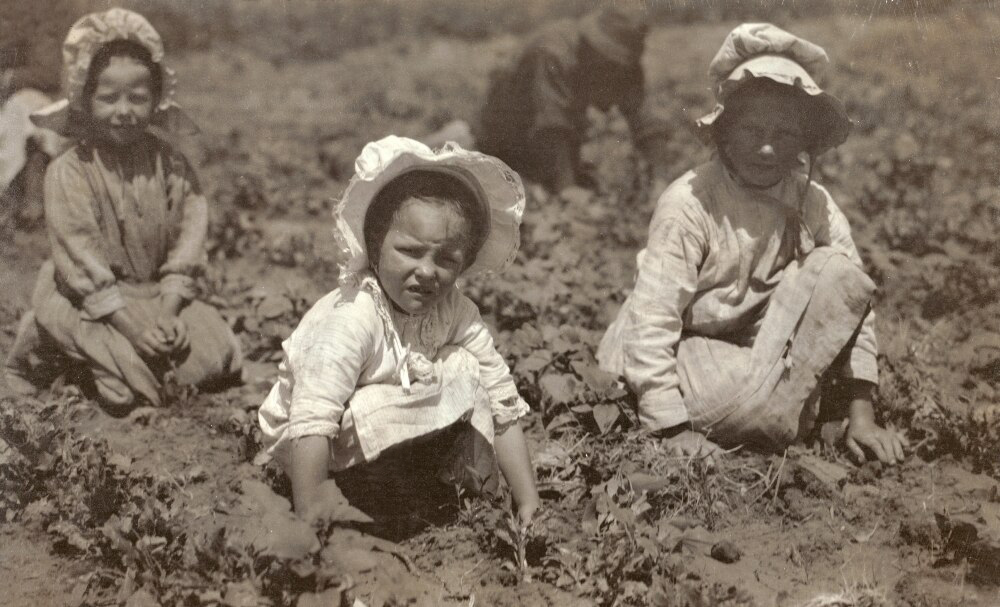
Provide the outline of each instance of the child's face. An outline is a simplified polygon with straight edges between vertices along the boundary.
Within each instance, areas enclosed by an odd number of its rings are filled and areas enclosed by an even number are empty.
[[[130,57],[115,56],[111,58],[107,67],[97,76],[97,80],[90,104],[91,117],[96,133],[100,139],[117,146],[127,146],[140,138],[149,124],[154,108],[154,94],[152,88],[152,75],[146,65]]]
[[[755,91],[747,98],[742,100],[736,114],[730,119],[722,140],[723,151],[739,177],[751,185],[761,187],[773,186],[798,165],[798,156],[806,148],[806,137],[801,125],[801,109],[795,98],[776,91]]]
[[[416,199],[411,199],[403,202],[381,246],[376,272],[383,288],[396,307],[409,314],[425,313],[447,294],[468,263],[467,236],[469,229],[467,221],[453,208]]]

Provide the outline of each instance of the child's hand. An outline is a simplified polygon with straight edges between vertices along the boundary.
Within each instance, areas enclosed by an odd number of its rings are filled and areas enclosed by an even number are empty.
[[[518,508],[518,521],[522,530],[528,529],[533,521],[534,515],[540,506],[540,501],[536,493],[532,498],[527,500],[524,504],[520,504]]]
[[[866,384],[859,387],[857,395],[851,402],[849,412],[849,422],[845,437],[846,445],[860,463],[866,462],[865,449],[871,452],[882,462],[890,465],[902,462],[905,457],[905,448],[909,447],[908,441],[903,434],[893,429],[886,429],[877,425],[870,393],[871,387]]]
[[[902,462],[905,458],[905,449],[909,447],[909,443],[906,437],[899,431],[880,427],[872,420],[862,418],[850,420],[845,436],[845,441],[847,446],[861,464],[866,461],[865,450],[871,451],[882,463],[891,465]]]
[[[169,353],[171,349],[162,331],[159,327],[152,327],[141,331],[138,335],[130,336],[126,336],[140,354],[146,358],[156,358]]]
[[[157,328],[160,332],[163,340],[163,344],[166,349],[163,353],[167,353],[181,351],[185,349],[189,346],[189,337],[186,325],[178,316],[164,315],[157,318]]]

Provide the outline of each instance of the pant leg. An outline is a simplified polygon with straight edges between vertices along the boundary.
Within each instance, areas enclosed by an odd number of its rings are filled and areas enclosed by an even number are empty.
[[[188,304],[180,311],[180,317],[187,327],[190,347],[176,362],[176,380],[181,384],[198,386],[204,388],[224,387],[238,381],[242,367],[242,348],[237,338],[216,308],[195,299]]]
[[[35,375],[31,357],[40,350],[41,340],[33,311],[27,311],[19,322],[15,340],[5,362],[5,376],[8,387],[13,393],[23,396],[34,396],[40,388],[33,379]]]
[[[849,258],[828,248],[818,248],[801,263],[791,266],[772,296],[751,349],[694,342],[679,350],[678,363],[685,401],[692,416],[692,424],[726,445],[749,444],[763,448],[781,449],[809,432],[816,418],[819,380],[853,338],[868,309],[875,285]]]

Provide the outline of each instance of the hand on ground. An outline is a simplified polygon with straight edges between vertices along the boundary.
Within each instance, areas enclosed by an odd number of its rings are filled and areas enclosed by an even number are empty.
[[[861,464],[867,460],[866,453],[875,455],[882,463],[891,465],[902,462],[905,458],[905,449],[909,447],[909,442],[903,434],[895,429],[879,427],[874,421],[862,420],[852,420],[847,429],[845,436],[845,442],[851,452]]]
[[[518,511],[518,521],[521,527],[522,531],[527,529],[530,527],[536,512],[540,506],[540,502],[536,499],[527,502],[519,506]]]
[[[673,456],[703,459],[707,465],[714,465],[723,454],[722,449],[716,444],[706,438],[703,434],[690,430],[684,430],[674,436],[664,439],[663,444],[669,454]]]

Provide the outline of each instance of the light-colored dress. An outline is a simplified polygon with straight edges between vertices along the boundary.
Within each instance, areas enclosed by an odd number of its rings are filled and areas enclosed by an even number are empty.
[[[495,431],[513,423],[528,412],[528,405],[520,398],[507,365],[498,352],[475,304],[455,288],[425,314],[409,316],[392,308],[374,278],[369,273],[357,287],[340,287],[318,301],[283,345],[284,358],[279,367],[279,378],[258,412],[266,451],[288,470],[291,440],[305,436],[325,436],[331,438],[331,470],[336,471],[376,459],[387,448],[433,434],[463,420],[492,445]]]
[[[638,394],[640,418],[652,430],[689,422],[724,443],[752,442],[781,447],[807,431],[814,420],[818,380],[837,361],[840,376],[878,383],[877,349],[870,303],[875,286],[864,273],[845,217],[824,188],[796,173],[766,190],[744,187],[716,157],[677,179],[660,197],[651,223],[647,247],[639,253],[637,283],[603,340],[597,356],[603,368],[623,375]]]
[[[207,201],[200,191],[193,171],[182,155],[160,140],[149,135],[143,143],[116,154],[81,142],[51,162],[45,177],[45,212],[53,259],[42,266],[32,300],[33,312],[22,321],[19,336],[8,361],[9,369],[29,358],[30,351],[54,342],[65,355],[89,369],[100,397],[112,405],[129,406],[140,396],[153,405],[160,404],[163,373],[171,370],[179,383],[202,385],[238,377],[242,362],[239,342],[217,310],[195,299],[194,277],[203,269],[208,222]],[[122,334],[109,325],[108,316],[125,307],[145,326],[152,327],[160,312],[161,294],[179,294],[185,303],[179,315],[187,327],[191,348],[167,360],[145,361]],[[38,327],[45,341],[39,341]]]

